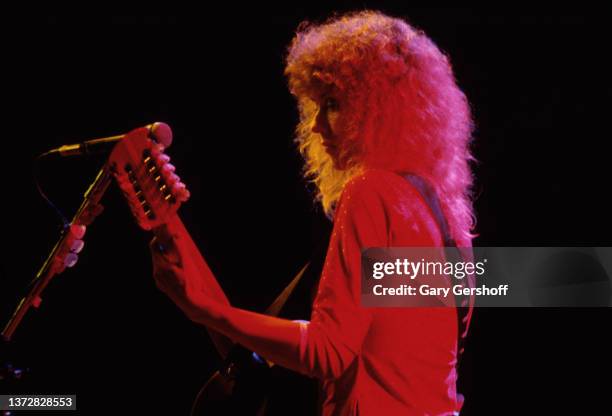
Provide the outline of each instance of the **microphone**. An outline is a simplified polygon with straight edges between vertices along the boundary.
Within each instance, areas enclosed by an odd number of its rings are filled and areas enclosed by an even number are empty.
[[[50,150],[42,154],[41,157],[56,155],[63,157],[91,154],[103,153],[111,149],[115,143],[127,136],[126,134],[107,137],[89,140],[80,143],[64,145],[60,147]],[[145,126],[149,131],[149,137],[161,144],[165,147],[169,147],[172,142],[173,135],[171,129],[166,123],[160,122],[156,122]]]

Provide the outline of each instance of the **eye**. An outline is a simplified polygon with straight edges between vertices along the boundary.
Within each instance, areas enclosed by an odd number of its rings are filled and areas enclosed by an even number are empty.
[[[325,98],[323,106],[328,111],[338,111],[339,109],[339,104],[338,102],[335,98],[331,97],[326,97],[328,98]]]

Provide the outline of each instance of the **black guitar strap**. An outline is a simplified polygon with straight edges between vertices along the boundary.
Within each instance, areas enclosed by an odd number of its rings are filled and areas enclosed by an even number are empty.
[[[415,187],[429,207],[432,212],[442,234],[446,259],[451,262],[466,261],[471,261],[473,258],[472,250],[464,248],[458,249],[455,241],[452,236],[447,222],[442,210],[441,204],[435,191],[428,182],[419,176],[412,174],[404,174],[403,177],[407,180]],[[458,335],[458,361],[464,350],[464,346],[473,312],[474,296],[455,295],[455,302],[457,313]],[[463,286],[473,288],[475,284],[473,275],[470,275],[456,281]]]

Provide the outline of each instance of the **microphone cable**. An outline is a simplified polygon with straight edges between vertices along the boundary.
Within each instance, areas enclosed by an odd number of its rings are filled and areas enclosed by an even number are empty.
[[[47,156],[47,152],[38,155],[34,160],[32,170],[33,177],[37,190],[42,198],[48,205],[57,215],[62,225],[62,229],[64,230],[70,227],[70,222],[59,207],[51,201],[47,195],[42,188],[39,177],[40,169],[40,161]]]

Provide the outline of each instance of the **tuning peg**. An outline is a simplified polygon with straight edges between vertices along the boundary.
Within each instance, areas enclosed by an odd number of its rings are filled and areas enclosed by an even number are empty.
[[[168,174],[172,173],[176,170],[175,166],[169,163],[165,163],[162,167],[161,169],[162,173]]]
[[[185,188],[179,195],[178,201],[179,200],[180,202],[184,202],[188,200],[190,196],[190,191]]]
[[[78,259],[78,255],[74,253],[69,253],[65,256],[64,261],[64,265],[69,268],[72,267],[77,263]]]
[[[170,156],[169,156],[166,154],[162,153],[154,156],[156,161],[158,162],[158,165],[162,165],[168,163],[170,160]]]
[[[181,182],[177,182],[179,183],[175,183],[172,187],[172,191],[178,201],[183,202],[187,200],[190,196],[190,192],[186,189],[186,185]]]
[[[84,246],[84,241],[82,240],[74,240],[70,249],[71,252],[76,254],[81,252]]]
[[[165,147],[161,144],[157,143],[153,145],[151,149],[151,154],[154,158],[155,157],[163,153],[165,149]]]
[[[172,187],[172,191],[177,194],[183,190],[186,189],[186,185],[185,184],[181,182],[176,182]]]
[[[168,175],[166,179],[165,178],[167,186],[172,186],[180,182],[180,177],[177,175],[173,173],[169,174],[171,175]]]
[[[86,226],[77,224],[71,224],[70,227],[70,232],[74,238],[78,240],[82,239],[85,234],[86,230]]]

